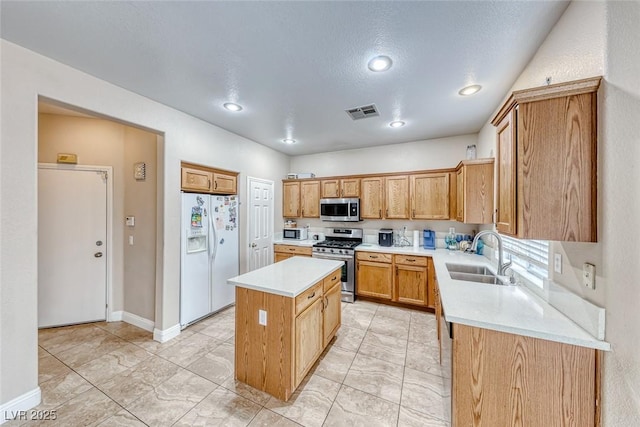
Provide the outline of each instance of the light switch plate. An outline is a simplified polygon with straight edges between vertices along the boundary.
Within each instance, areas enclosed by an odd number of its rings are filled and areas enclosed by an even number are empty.
[[[126,219],[126,226],[133,227],[135,226],[135,217],[133,216],[127,216]]]
[[[554,256],[554,271],[559,274],[562,274],[562,255],[559,253],[555,253]]]
[[[584,263],[583,266],[583,282],[584,286],[589,288],[591,289],[595,289],[595,265],[588,263]]]
[[[265,326],[267,325],[267,312],[264,310],[259,310],[259,324]]]

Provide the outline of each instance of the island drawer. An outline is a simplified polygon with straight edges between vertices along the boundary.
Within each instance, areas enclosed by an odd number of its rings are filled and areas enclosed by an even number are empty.
[[[397,264],[412,265],[423,266],[427,266],[427,257],[420,256],[402,255],[394,255],[394,262]]]
[[[304,247],[292,245],[287,245],[277,244],[273,246],[275,252],[282,252],[301,255],[311,256],[312,252],[312,247]]]
[[[341,281],[341,269],[336,269],[335,271],[328,276],[323,280],[323,290],[325,293],[335,285]]]
[[[384,253],[364,252],[357,252],[357,260],[363,260],[375,262],[392,263],[392,255]]]
[[[296,306],[296,314],[298,314],[305,310],[305,309],[322,296],[323,292],[323,283],[324,282],[320,281],[304,292],[295,298]]]

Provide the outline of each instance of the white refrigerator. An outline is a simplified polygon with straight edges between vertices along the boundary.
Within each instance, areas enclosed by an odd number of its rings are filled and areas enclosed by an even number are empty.
[[[235,302],[235,286],[227,284],[227,279],[239,275],[238,196],[222,196],[188,193],[182,193],[181,238],[180,322],[182,328],[203,317],[227,307]]]

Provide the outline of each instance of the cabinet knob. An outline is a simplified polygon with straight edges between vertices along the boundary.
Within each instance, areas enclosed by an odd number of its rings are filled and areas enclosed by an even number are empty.
[[[311,299],[315,297],[316,293],[314,290],[314,292],[306,298]]]

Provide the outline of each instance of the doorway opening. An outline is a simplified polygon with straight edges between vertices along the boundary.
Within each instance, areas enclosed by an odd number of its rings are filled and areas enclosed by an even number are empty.
[[[110,233],[102,239],[77,234],[64,244],[75,251],[86,242],[92,249],[85,254],[94,264],[104,263],[109,284],[105,298],[106,314],[102,320],[113,321],[122,320],[152,332],[156,319],[156,290],[158,286],[158,264],[162,262],[156,246],[162,241],[162,218],[159,203],[162,199],[162,152],[163,136],[157,132],[40,96],[38,103],[38,162],[52,164],[45,173],[40,167],[38,175],[56,170],[78,173],[88,168],[106,169],[111,186],[111,204],[105,208],[112,219]],[[38,290],[39,298],[54,295],[59,297],[70,290],[63,287],[43,288],[48,272],[55,266],[56,271],[69,271],[80,278],[80,261],[60,260],[52,261],[40,254],[46,247],[41,239],[52,238],[44,229],[39,228]],[[89,210],[95,217],[96,201],[88,198],[65,201],[54,198],[48,202],[54,205],[64,203],[70,212]],[[46,187],[46,193],[66,194],[76,192],[74,185],[63,180],[54,187]],[[52,218],[40,218],[47,214],[39,210],[39,222],[45,221],[49,230],[58,226],[67,229],[74,226]],[[38,198],[43,197],[43,184],[39,178]],[[79,323],[68,317],[64,324]],[[38,326],[47,326],[40,319],[40,311]],[[52,305],[57,298],[53,298],[47,305]],[[97,298],[99,290],[90,297]],[[52,239],[63,239],[59,236]]]

